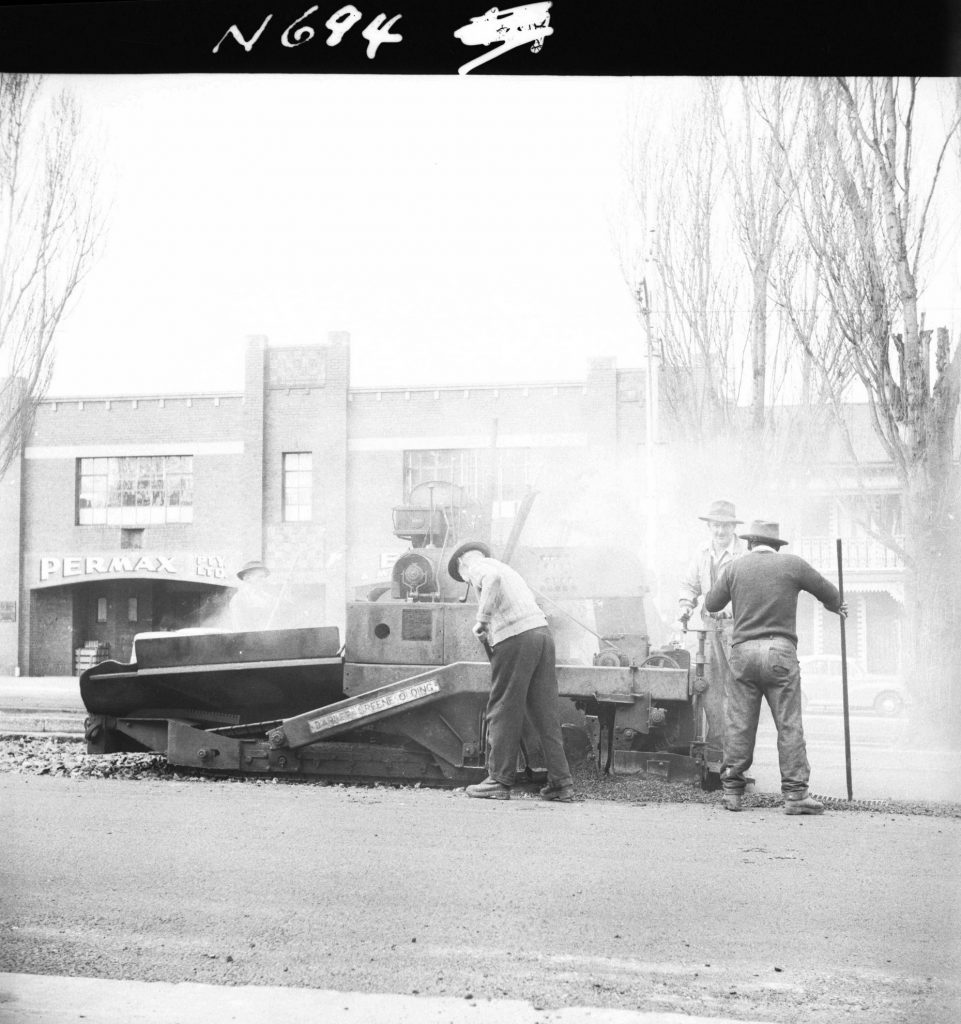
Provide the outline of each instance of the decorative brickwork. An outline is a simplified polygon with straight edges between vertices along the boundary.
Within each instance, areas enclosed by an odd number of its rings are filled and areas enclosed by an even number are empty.
[[[294,347],[270,349],[268,355],[268,389],[310,389],[324,386],[327,378],[327,349]]]

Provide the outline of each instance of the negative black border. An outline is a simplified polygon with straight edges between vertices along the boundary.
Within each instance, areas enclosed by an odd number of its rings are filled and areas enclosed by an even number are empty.
[[[580,0],[552,0],[551,35],[537,54],[524,45],[481,66],[474,75],[690,75],[961,74],[961,4],[956,0],[928,0],[910,5],[900,0]],[[64,0],[58,3],[0,4],[0,70],[59,73],[218,73],[403,74],[456,75],[459,67],[483,51],[454,39],[454,30],[490,8],[483,0],[354,0],[364,19],[338,46],[327,47],[323,22],[344,4],[316,0],[317,11],[305,21],[315,29],[315,36],[297,47],[284,47],[279,41],[284,29],[315,4],[310,0]],[[404,42],[383,44],[372,61],[359,31],[378,13],[402,15],[396,27]],[[269,14],[271,22],[249,52],[229,38],[215,55],[212,49],[234,23],[248,39]]]

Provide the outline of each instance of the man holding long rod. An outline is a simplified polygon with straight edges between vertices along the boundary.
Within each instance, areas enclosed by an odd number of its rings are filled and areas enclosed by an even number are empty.
[[[802,723],[800,671],[797,656],[796,616],[798,593],[809,592],[829,610],[846,618],[847,609],[837,588],[800,557],[779,552],[786,541],[779,538],[779,524],[755,520],[741,536],[748,544],[748,552],[728,566],[703,600],[707,611],[718,611],[731,602],[734,621],[730,662],[733,678],[727,682],[724,753],[722,769],[723,803],[726,809],[740,812],[746,783],[745,774],[752,764],[762,697],[768,702],[776,727],[784,809],[787,814],[821,814],[824,805],[809,795],[810,766],[807,759]]]

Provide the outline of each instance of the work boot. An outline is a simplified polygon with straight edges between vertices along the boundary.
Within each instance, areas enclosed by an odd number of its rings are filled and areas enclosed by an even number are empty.
[[[543,800],[561,802],[573,802],[574,796],[574,790],[572,785],[566,785],[558,786],[550,784],[540,789],[540,795]]]
[[[739,811],[743,810],[743,797],[741,793],[736,791],[728,791],[723,794],[722,800],[722,804],[724,808],[730,811]]]
[[[796,794],[784,794],[784,813],[791,815],[799,815],[806,814],[815,815],[823,812],[825,806],[811,796],[806,790]]]
[[[470,786],[466,787],[466,792],[469,797],[484,799],[505,800],[510,799],[511,792],[510,787],[499,782],[491,778],[487,778],[483,782]]]

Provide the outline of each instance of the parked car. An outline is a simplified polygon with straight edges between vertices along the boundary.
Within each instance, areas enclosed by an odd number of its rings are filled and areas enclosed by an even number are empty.
[[[872,709],[880,714],[895,715],[901,712],[907,700],[902,679],[898,676],[867,673],[856,661],[848,659],[847,672],[849,709]],[[802,707],[843,708],[843,695],[841,658],[837,655],[813,655],[799,658],[801,674]]]

